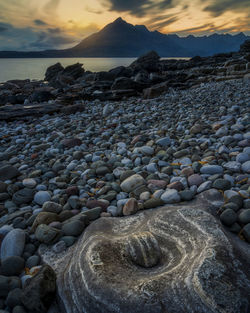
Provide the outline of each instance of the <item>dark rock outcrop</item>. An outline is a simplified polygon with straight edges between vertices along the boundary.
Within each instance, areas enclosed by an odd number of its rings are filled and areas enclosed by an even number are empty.
[[[61,64],[62,63],[57,63],[49,67],[46,71],[45,76],[45,80],[50,82],[51,81],[55,79],[58,75],[58,74],[63,72],[64,68]]]
[[[246,40],[240,47],[240,53],[250,53],[250,40]]]

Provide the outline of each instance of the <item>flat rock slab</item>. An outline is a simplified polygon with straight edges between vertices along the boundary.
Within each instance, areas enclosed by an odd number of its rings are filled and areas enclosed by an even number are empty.
[[[50,313],[58,310],[62,312],[73,313],[83,312],[88,313],[142,313],[218,313],[222,312],[233,313],[237,312],[246,313],[250,311],[250,299],[249,295],[250,279],[249,267],[250,263],[249,250],[247,243],[233,239],[223,228],[213,215],[220,202],[218,192],[209,190],[199,195],[196,200],[185,204],[171,205],[155,209],[143,211],[132,216],[117,218],[100,218],[89,226],[75,245],[59,256],[47,249],[41,250],[43,260],[53,267],[57,274],[58,296],[58,307],[51,308]]]
[[[41,116],[47,114],[52,114],[58,112],[59,112],[62,107],[62,105],[56,104],[49,104],[43,103],[45,104],[29,105],[7,105],[0,107],[0,120],[4,120],[8,121],[9,120],[22,119],[26,119],[27,117],[36,116]]]

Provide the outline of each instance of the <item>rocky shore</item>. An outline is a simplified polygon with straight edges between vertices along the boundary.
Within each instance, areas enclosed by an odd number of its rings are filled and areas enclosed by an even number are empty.
[[[87,71],[78,63],[65,68],[59,63],[47,68],[44,81],[14,80],[0,84],[0,120],[6,120],[21,119],[61,112],[65,114],[69,114],[84,110],[85,104],[89,101],[97,100],[104,101],[117,101],[132,97],[141,97],[145,99],[152,99],[172,89],[181,90],[195,87],[203,83],[210,82],[224,81],[235,79],[249,79],[250,75],[250,41],[246,41],[241,47],[240,51],[224,54],[220,54],[209,57],[195,57],[189,60],[168,60],[160,59],[156,52],[151,52],[139,58],[128,67],[121,66],[113,69],[107,72],[100,72],[94,73]]]
[[[250,100],[249,55],[245,44],[239,53],[202,59],[198,58],[188,61],[162,61],[153,53],[139,59],[128,68],[102,73],[87,73],[79,65],[64,69],[58,64],[47,71],[45,79],[49,82],[9,82],[1,85],[0,103],[4,104],[0,110],[0,313],[47,312],[51,304],[56,298],[61,303],[60,312],[79,312],[73,306],[82,307],[84,297],[90,293],[92,298],[99,299],[96,303],[86,302],[82,312],[132,312],[131,307],[140,307],[141,302],[128,302],[127,306],[120,300],[128,297],[127,288],[134,288],[130,282],[124,288],[113,278],[113,274],[122,275],[123,269],[110,270],[109,252],[115,265],[120,264],[119,258],[132,261],[122,263],[128,278],[133,273],[127,268],[134,263],[139,280],[146,275],[145,270],[175,262],[181,252],[183,260],[189,259],[194,274],[199,276],[190,283],[197,292],[192,292],[192,304],[181,307],[178,299],[188,299],[184,291],[175,298],[176,311],[172,307],[171,312],[250,312],[250,298],[241,289],[249,288],[250,275],[249,270],[250,216],[250,152],[249,107]],[[102,293],[102,301],[98,297],[98,289],[81,288],[82,294],[78,293],[77,272],[86,271],[86,276],[79,284],[91,285],[96,280],[108,288],[117,287],[117,306],[104,308],[103,304],[109,297],[108,293]],[[161,302],[167,298],[154,293],[145,307],[143,312],[168,312],[164,308],[171,303],[170,293],[166,303]],[[112,234],[120,240],[129,234],[127,253],[120,255],[123,247],[120,243],[111,251],[108,245],[110,239],[113,243]],[[214,274],[221,283],[224,297],[218,298],[213,284],[209,285]],[[227,263],[231,264],[223,274],[213,273],[208,278],[205,268],[220,268]],[[242,285],[237,281],[231,289],[226,287],[229,279],[236,278],[227,274],[235,269],[236,277],[242,277]],[[162,82],[157,66],[163,66],[169,75],[175,78]],[[167,229],[171,229],[166,247],[161,238]],[[129,70],[136,72],[138,68],[137,79],[123,75]],[[176,249],[169,238],[177,238],[182,237],[177,243],[182,245]],[[136,246],[141,242],[147,242],[144,254]],[[209,267],[212,255],[216,256],[218,251],[220,258]],[[142,285],[133,292],[142,298]],[[176,273],[176,283],[183,291],[181,280]],[[147,287],[156,292],[160,288],[158,284]],[[158,213],[163,222],[152,223]],[[58,269],[58,264],[69,269],[61,273]],[[104,264],[103,271],[97,275],[99,266]],[[99,225],[101,230],[101,246],[98,237]],[[188,246],[191,241],[197,242],[192,249]],[[84,252],[76,247],[82,242]],[[56,297],[56,274],[59,290]],[[68,255],[58,263],[52,261]],[[173,286],[169,286],[174,298],[175,291]],[[189,79],[180,79],[189,73]],[[206,247],[204,238],[210,238]],[[213,209],[206,205],[210,200]],[[93,235],[93,245],[88,246]],[[158,269],[153,271],[152,277],[157,274]],[[242,252],[233,254],[240,247]],[[11,95],[14,103],[9,105]],[[184,207],[192,202],[190,209]],[[193,259],[193,250],[198,256]],[[202,270],[197,275],[197,266]],[[91,267],[83,268],[83,263]],[[213,301],[208,297],[213,293]]]

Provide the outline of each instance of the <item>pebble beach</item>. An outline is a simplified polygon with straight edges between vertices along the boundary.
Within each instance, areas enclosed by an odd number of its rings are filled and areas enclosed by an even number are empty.
[[[153,99],[146,99],[135,97],[119,101],[85,100],[83,111],[66,115],[62,113],[31,117],[24,120],[0,121],[0,245],[1,249],[0,286],[0,313],[20,313],[31,312],[29,298],[32,292],[26,288],[27,283],[43,267],[39,252],[41,246],[48,245],[56,253],[60,254],[74,244],[87,227],[96,220],[102,218],[114,218],[136,214],[138,211],[157,208],[161,206],[190,201],[205,190],[216,189],[224,195],[224,204],[217,209],[217,217],[225,230],[233,233],[246,243],[250,243],[250,114],[249,110],[250,98],[250,79],[239,79],[217,82],[207,82],[186,90],[177,90],[173,88]],[[43,307],[32,312],[46,312]]]

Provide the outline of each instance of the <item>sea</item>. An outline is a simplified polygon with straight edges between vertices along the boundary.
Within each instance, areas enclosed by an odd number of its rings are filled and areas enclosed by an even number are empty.
[[[137,58],[29,58],[25,59],[19,58],[10,59],[6,58],[4,59],[0,59],[0,83],[8,81],[8,80],[23,79],[39,80],[43,79],[47,68],[55,63],[60,62],[64,67],[70,65],[74,64],[78,62],[83,64],[84,69],[92,72],[107,71],[113,68],[120,66],[128,66]],[[188,58],[166,58],[169,59],[190,59]]]

